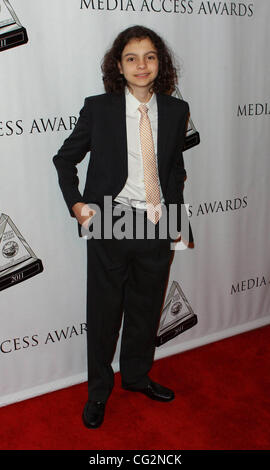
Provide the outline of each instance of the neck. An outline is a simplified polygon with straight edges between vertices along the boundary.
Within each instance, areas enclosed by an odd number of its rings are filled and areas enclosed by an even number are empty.
[[[133,95],[137,99],[142,103],[147,103],[151,98],[153,93],[152,91],[151,93],[149,89],[140,88],[136,88],[132,89],[129,85],[129,90]]]

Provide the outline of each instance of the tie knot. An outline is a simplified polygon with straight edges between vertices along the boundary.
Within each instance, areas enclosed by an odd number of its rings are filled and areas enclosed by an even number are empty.
[[[139,111],[143,114],[147,114],[148,112],[148,106],[147,108],[146,104],[141,104],[138,108]]]

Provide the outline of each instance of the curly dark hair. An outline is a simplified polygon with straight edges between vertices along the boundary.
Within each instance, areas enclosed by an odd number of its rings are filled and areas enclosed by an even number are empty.
[[[120,73],[117,62],[121,62],[121,56],[123,50],[130,40],[135,39],[143,39],[148,38],[151,40],[157,51],[159,63],[159,71],[152,88],[153,92],[158,93],[171,94],[174,90],[178,79],[176,68],[173,63],[173,55],[170,49],[159,35],[147,27],[136,25],[126,29],[119,34],[114,41],[111,48],[105,53],[102,63],[101,68],[103,75],[103,81],[106,92],[122,93],[127,83],[125,77]]]

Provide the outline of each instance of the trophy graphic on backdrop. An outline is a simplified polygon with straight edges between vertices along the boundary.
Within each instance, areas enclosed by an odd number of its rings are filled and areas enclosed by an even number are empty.
[[[0,0],[0,51],[4,51],[4,50],[24,44],[28,42],[28,38],[26,30],[21,24],[16,14],[9,1],[10,0]]]
[[[183,150],[184,151],[199,144],[200,142],[200,137],[199,133],[195,127],[193,122],[189,116],[189,118],[188,125],[185,138],[185,144]],[[180,99],[184,99],[183,98],[177,86],[171,96],[174,96]]]
[[[2,213],[0,217],[0,291],[25,280],[43,271],[43,266],[41,260],[37,258],[35,254],[8,215]]]
[[[156,339],[156,346],[160,346],[193,326],[197,324],[198,320],[191,307],[178,282],[173,281],[170,289],[165,301],[162,312]]]

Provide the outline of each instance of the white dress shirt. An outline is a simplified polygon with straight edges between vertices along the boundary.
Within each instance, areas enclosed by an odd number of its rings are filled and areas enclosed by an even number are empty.
[[[142,103],[131,93],[126,86],[125,92],[126,98],[126,120],[127,136],[128,158],[128,176],[125,185],[119,194],[116,196],[115,201],[125,204],[131,205],[142,209],[146,209],[146,198],[144,182],[144,177],[143,162],[140,143],[139,121],[140,121],[141,114],[138,108]],[[146,103],[145,103],[148,108],[148,115],[150,120],[152,131],[156,160],[157,162],[157,139],[158,119],[156,95],[153,93],[151,99]],[[161,203],[164,203],[164,199],[161,188],[159,183]]]

